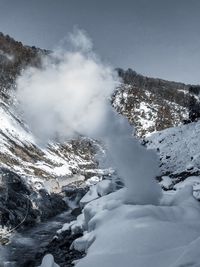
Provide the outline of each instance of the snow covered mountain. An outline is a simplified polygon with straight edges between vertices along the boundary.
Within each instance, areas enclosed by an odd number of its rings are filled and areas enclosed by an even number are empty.
[[[200,122],[194,122],[182,125],[183,120],[188,122],[191,118],[191,103],[199,109],[197,93],[191,93],[191,86],[162,80],[144,77],[130,70],[126,71],[118,70],[119,74],[123,80],[113,97],[112,104],[117,110],[128,118],[130,122],[136,125],[136,135],[145,138],[143,142],[149,149],[153,149],[160,155],[160,174],[157,179],[163,190],[158,203],[131,203],[126,200],[126,188],[115,172],[111,175],[110,170],[100,170],[95,157],[97,151],[105,152],[97,141],[83,137],[63,143],[55,142],[43,147],[30,131],[16,111],[15,100],[12,93],[15,88],[15,80],[20,71],[28,65],[34,65],[40,64],[40,54],[50,52],[31,47],[27,47],[7,36],[0,35],[0,64],[2,72],[0,78],[0,225],[0,243],[5,243],[3,236],[21,225],[30,226],[37,222],[48,218],[67,209],[69,205],[63,199],[67,193],[62,189],[71,184],[91,185],[87,192],[80,201],[82,212],[75,221],[66,224],[60,229],[52,242],[61,241],[63,247],[66,230],[77,238],[70,244],[71,248],[81,252],[81,256],[87,254],[82,260],[76,262],[77,267],[102,266],[108,267],[121,266],[152,267],[157,266],[162,267],[199,266],[200,207],[198,201],[200,197],[200,142],[198,137],[200,130]],[[43,260],[42,267],[50,266],[56,266],[52,256],[47,255]],[[149,167],[142,165],[141,169],[145,169],[145,176],[150,173]],[[140,188],[148,193],[148,187],[143,182]],[[70,187],[68,193],[73,194],[74,188]],[[190,186],[183,189],[186,184]]]

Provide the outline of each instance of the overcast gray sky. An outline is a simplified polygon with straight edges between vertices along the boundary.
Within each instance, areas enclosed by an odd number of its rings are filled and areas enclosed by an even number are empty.
[[[94,43],[95,49],[103,59],[108,61],[115,67],[132,68],[138,72],[146,75],[191,83],[200,83],[200,0],[194,0],[97,0],[0,0],[0,31],[9,35],[26,44],[38,46],[44,48],[51,49],[72,30],[74,25],[78,26],[88,32]]]

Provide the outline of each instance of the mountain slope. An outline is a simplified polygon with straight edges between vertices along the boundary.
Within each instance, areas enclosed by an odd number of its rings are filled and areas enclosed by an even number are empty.
[[[120,113],[127,117],[130,123],[135,125],[136,135],[140,137],[146,136],[150,133],[162,130],[170,127],[177,126],[190,119],[191,106],[196,106],[196,109],[199,109],[199,101],[197,97],[195,98],[192,89],[191,91],[192,86],[181,83],[146,77],[141,75],[130,69],[126,70],[118,69],[119,76],[122,78],[122,83],[116,91],[113,97],[113,105],[117,110]]]
[[[146,144],[148,148],[156,150],[160,157],[160,161],[161,177],[158,177],[158,179],[165,190],[172,189],[172,190],[181,188],[188,184],[193,186],[194,195],[199,199],[200,197],[200,142],[199,138],[200,130],[200,120],[189,124],[171,128],[153,134],[146,138]]]
[[[15,90],[15,82],[16,78],[26,66],[40,66],[41,57],[47,55],[51,51],[43,50],[38,48],[26,46],[10,37],[1,33],[0,36],[0,70],[1,68],[0,82],[0,159],[1,167],[10,168],[20,174],[45,178],[48,179],[66,175],[71,176],[75,173],[80,172],[87,168],[92,168],[96,167],[96,162],[94,158],[95,150],[95,146],[93,141],[85,138],[81,138],[78,140],[74,140],[62,144],[58,143],[51,143],[46,148],[39,145],[37,141],[26,125],[23,122],[15,107],[16,107]]]
[[[4,35],[3,33],[0,33],[0,94],[2,99],[3,97],[5,101],[9,99],[9,90],[15,87],[15,79],[25,67],[29,65],[34,66],[40,66],[41,55],[47,55],[50,51],[40,49],[35,47],[24,46],[21,42],[16,41],[8,35]]]
[[[25,46],[11,38],[0,33],[0,139],[0,240],[1,244],[1,233],[8,232],[14,228],[33,224],[40,220],[46,219],[67,209],[68,205],[63,201],[64,193],[63,188],[70,184],[81,184],[88,178],[97,174],[100,178],[103,173],[98,167],[95,157],[96,152],[100,147],[97,142],[87,138],[81,137],[76,140],[71,140],[61,143],[57,142],[51,143],[46,146],[42,146],[30,131],[23,121],[16,109],[15,88],[15,82],[16,78],[27,65],[40,66],[41,57],[49,53],[49,51],[38,49],[39,48]]]

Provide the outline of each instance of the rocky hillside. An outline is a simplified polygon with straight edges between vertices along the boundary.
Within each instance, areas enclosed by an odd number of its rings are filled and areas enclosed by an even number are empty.
[[[28,65],[39,66],[40,62],[41,55],[49,54],[49,51],[40,49],[35,47],[24,46],[21,42],[16,41],[8,35],[4,35],[3,33],[0,33],[0,95],[6,100],[8,97],[8,90],[14,87],[16,78],[24,68]]]
[[[171,127],[179,125],[186,121],[193,119],[192,113],[196,113],[200,108],[198,96],[200,88],[196,86],[187,85],[182,83],[173,82],[160,79],[151,78],[143,76],[130,69],[125,71],[122,69],[117,69],[117,71],[122,80],[121,86],[116,91],[113,97],[113,105],[117,110],[128,118],[130,122],[135,125],[136,133],[139,137],[143,137],[149,133],[162,130]],[[15,86],[15,79],[27,65],[39,66],[40,64],[41,57],[50,53],[50,51],[34,47],[26,46],[7,35],[0,33],[0,94],[4,101],[8,100],[10,92]]]
[[[0,127],[0,162],[2,167],[9,168],[21,174],[42,177],[49,179],[64,175],[72,175],[84,169],[96,166],[96,162],[94,160],[95,149],[91,140],[81,138],[61,145],[56,143],[52,144],[45,148],[39,145],[30,131],[17,114],[15,107],[15,98],[12,96],[15,89],[15,79],[26,66],[30,65],[39,67],[41,61],[41,57],[51,52],[49,51],[33,47],[25,46],[20,42],[16,41],[7,35],[0,34]]]
[[[23,122],[20,117],[16,116],[15,112],[7,102],[4,97],[0,98],[0,243],[5,241],[1,241],[1,234],[3,230],[3,237],[13,228],[26,225],[31,225],[40,220],[46,219],[68,208],[67,204],[62,200],[63,194],[63,189],[66,185],[79,183],[83,183],[87,178],[96,175],[102,176],[102,171],[98,169],[97,163],[95,159],[95,154],[98,149],[98,144],[91,139],[81,138],[60,144],[61,143],[51,143],[46,147],[39,145],[34,137]],[[1,226],[5,227],[2,230]]]
[[[81,137],[76,140],[71,140],[62,144],[54,142],[45,147],[39,144],[31,132],[17,113],[15,107],[15,98],[13,97],[15,88],[15,79],[27,65],[40,66],[41,56],[48,54],[49,51],[38,49],[39,48],[25,46],[6,35],[0,34],[0,244],[1,242],[1,226],[6,226],[6,229],[12,228],[21,225],[21,223],[30,225],[39,220],[47,218],[56,214],[67,208],[66,204],[58,193],[63,193],[62,189],[69,184],[83,183],[88,178],[95,175],[100,176],[105,172],[98,169],[98,165],[95,159],[95,154],[100,148],[97,142],[86,138]]]
[[[172,82],[160,79],[151,78],[143,76],[130,69],[126,71],[118,68],[118,73],[122,80],[121,86],[117,89],[113,98],[113,105],[117,110],[128,118],[131,124],[134,124],[136,129],[136,133],[140,138],[150,133],[162,130],[170,127],[177,126],[185,122],[195,119],[192,114],[199,110],[199,100],[197,96],[199,93],[199,87],[197,86],[186,85],[182,83]],[[193,110],[195,105],[195,111]]]

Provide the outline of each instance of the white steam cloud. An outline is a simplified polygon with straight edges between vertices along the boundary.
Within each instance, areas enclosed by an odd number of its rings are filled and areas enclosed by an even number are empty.
[[[145,203],[157,204],[160,196],[160,190],[154,179],[158,171],[157,159],[154,153],[140,146],[131,136],[131,130],[126,120],[115,113],[112,109],[109,103],[109,99],[119,81],[111,67],[101,62],[97,55],[93,53],[91,41],[84,32],[76,29],[74,33],[69,35],[67,50],[59,48],[50,56],[44,59],[42,65],[42,69],[32,68],[27,68],[17,80],[17,97],[24,114],[25,119],[33,132],[38,138],[44,142],[57,138],[62,139],[74,137],[78,134],[94,137],[99,137],[104,139],[114,163],[120,175],[124,180],[127,187],[126,197],[126,201],[130,203],[147,204]]]
[[[74,35],[70,35],[74,51],[65,51],[60,49],[50,56],[44,59],[42,65],[42,69],[32,68],[26,69],[17,81],[17,97],[24,112],[25,118],[35,135],[45,142],[54,138],[73,137],[76,133],[86,135],[94,135],[98,131],[102,124],[105,117],[108,99],[116,85],[116,76],[111,68],[102,63],[91,50],[92,45],[89,39],[80,30]]]
[[[142,147],[137,140],[131,136],[132,132],[132,128],[126,119],[110,110],[108,117],[110,122],[111,122],[107,128],[107,134],[104,139],[107,145],[111,160],[115,166],[115,168],[120,176],[124,181],[126,186],[125,199],[126,203],[133,204],[151,204],[158,205],[161,197],[161,190],[160,186],[156,183],[155,178],[159,173],[158,163],[159,161],[156,153],[151,150],[147,150],[143,145]]]

